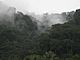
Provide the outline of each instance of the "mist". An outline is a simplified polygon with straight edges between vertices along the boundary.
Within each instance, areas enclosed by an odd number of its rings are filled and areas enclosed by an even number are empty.
[[[3,22],[4,21],[5,22],[10,21],[8,22],[13,22],[14,20],[14,15],[16,12],[16,8],[8,6],[2,2],[0,2],[0,21]]]
[[[29,15],[30,17],[34,17],[30,19],[33,19],[31,20],[37,23],[37,26],[40,31],[43,30],[44,31],[53,25],[58,24],[62,24],[68,21],[66,21],[66,15],[67,17],[66,13],[68,12],[57,13],[53,13],[49,14],[48,12],[41,14],[37,14],[33,12],[33,13],[28,11],[23,15]],[[15,18],[15,13],[16,15],[18,11],[17,10],[15,7],[12,7],[1,2],[0,3],[0,21],[3,21],[5,23],[7,21],[11,22],[13,25]],[[23,13],[23,12],[22,11],[22,13]],[[4,18],[4,16],[5,16],[5,17]]]
[[[59,13],[54,13],[50,14],[46,12],[46,13],[39,15],[41,14],[38,14],[27,12],[27,15],[34,17],[34,18],[31,19],[36,22],[37,22],[38,28],[39,30],[44,32],[46,30],[52,26],[52,25],[59,24],[63,24],[68,21],[66,19],[67,15],[67,12],[62,12],[61,14]]]

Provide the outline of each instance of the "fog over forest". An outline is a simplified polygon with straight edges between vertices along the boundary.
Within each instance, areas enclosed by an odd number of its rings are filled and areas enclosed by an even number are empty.
[[[48,13],[45,5],[45,13],[43,9],[40,11],[42,12],[35,11],[33,12],[29,11],[24,7],[26,7],[25,3],[23,4],[24,1],[21,0],[20,2],[18,6],[16,3],[20,1],[16,0],[11,0],[7,0],[7,2],[4,0],[5,2],[0,1],[0,60],[80,60],[80,9],[69,10],[64,12],[64,11],[60,13],[59,12],[55,13],[51,12],[49,14],[49,10]],[[39,0],[37,1],[35,0],[35,3],[36,4],[32,7],[37,8],[37,7],[34,7],[34,6],[39,3],[36,3],[37,2],[39,1],[41,4],[42,0]],[[64,3],[62,2],[66,3],[64,2],[66,1],[61,0],[63,1],[59,1],[60,3],[58,4]],[[45,3],[45,0],[44,1],[46,6],[49,1],[47,0]],[[26,11],[25,14],[22,10],[24,9]],[[42,3],[43,7],[42,8],[44,8],[44,3]],[[11,6],[11,2],[13,4],[14,6]],[[72,2],[73,3],[77,1],[78,3],[78,0]],[[30,3],[30,1],[28,0],[26,1]],[[33,8],[29,10],[35,10]],[[33,3],[31,1],[31,4],[32,4],[34,3],[34,0]],[[67,10],[68,6],[65,7]],[[39,8],[42,7],[38,5]],[[20,8],[21,10],[18,9],[21,6],[21,8]],[[17,6],[18,7],[15,7],[15,4]],[[32,6],[32,5],[31,6],[30,4],[30,9]],[[22,1],[22,5],[20,4]],[[70,0],[69,4],[71,2]],[[51,6],[52,2],[50,5]],[[50,9],[49,6],[48,8]],[[55,2],[57,2],[56,0]],[[14,5],[14,1],[15,3]],[[56,5],[55,3],[54,5]],[[62,6],[61,4],[60,6]],[[23,5],[23,8],[23,9],[22,8]],[[43,13],[42,11],[43,10]],[[43,14],[40,14],[41,13]],[[64,5],[65,6],[65,4]]]
[[[25,15],[29,15],[29,16],[33,17],[32,20],[36,21],[40,28],[41,24],[42,25],[50,27],[51,25],[60,23],[61,24],[65,22],[66,22],[66,13],[68,12],[64,12],[60,14],[56,13],[48,14],[47,12],[41,15],[39,13],[38,15],[34,13],[26,12]],[[3,4],[1,1],[0,3],[0,16],[1,20],[7,20],[5,21],[9,20],[10,22],[10,20],[14,22],[14,16],[16,12],[18,12],[15,7],[11,7],[6,5],[7,4]],[[5,15],[5,19],[4,17]],[[22,11],[22,13],[23,13],[23,12]]]

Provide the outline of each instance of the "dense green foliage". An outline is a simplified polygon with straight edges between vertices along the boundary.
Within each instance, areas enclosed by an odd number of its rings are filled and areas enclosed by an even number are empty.
[[[79,9],[75,11],[74,14],[70,13],[67,17],[68,18],[66,18],[68,22],[67,22],[63,24],[56,24],[51,26],[46,32],[42,33],[38,32],[37,25],[37,23],[31,20],[30,16],[26,15],[22,14],[24,13],[19,12],[15,14],[15,20],[14,25],[8,24],[9,25],[1,24],[0,27],[0,60],[79,60],[80,58],[80,9]]]

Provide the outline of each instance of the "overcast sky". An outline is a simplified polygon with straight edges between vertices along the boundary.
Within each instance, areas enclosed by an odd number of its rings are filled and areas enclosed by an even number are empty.
[[[22,11],[26,11],[26,10],[30,12],[35,12],[37,14],[41,14],[46,12],[53,13],[58,13],[66,11],[64,12],[69,11],[75,10],[80,8],[80,0],[0,0],[11,6],[13,6],[17,8],[18,10]]]

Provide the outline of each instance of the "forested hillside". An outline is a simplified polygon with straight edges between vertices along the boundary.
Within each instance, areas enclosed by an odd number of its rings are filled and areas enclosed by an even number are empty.
[[[22,14],[24,13],[18,12],[16,13],[15,13],[14,17],[14,21],[8,20],[9,21],[5,20],[1,20],[0,23],[1,21],[0,28],[0,59],[4,60],[8,60],[9,57],[13,55],[14,57],[14,55],[18,55],[18,56],[22,57],[29,53],[30,49],[31,51],[33,47],[32,48],[33,44],[32,46],[33,42],[32,42],[35,37],[37,33],[36,34],[37,30],[37,23],[32,21],[30,17],[27,15]]]
[[[80,9],[77,9],[77,10],[73,12],[64,13],[61,15],[65,16],[65,19],[61,21],[65,21],[67,22],[54,24],[50,26],[48,26],[48,21],[47,24],[44,20],[44,23],[39,26],[38,24],[38,20],[35,18],[29,15],[25,14],[24,14],[21,12],[15,12],[15,10],[13,9],[12,8],[7,11],[10,12],[10,14],[3,14],[3,16],[0,15],[0,60],[79,60],[80,58]],[[13,10],[14,10],[14,13],[11,13],[12,11]],[[40,30],[39,27],[42,27]],[[46,20],[46,16],[44,19]],[[44,30],[44,29],[46,26],[46,29]],[[41,32],[43,30],[45,31],[42,32]],[[58,17],[61,18],[63,17]]]

